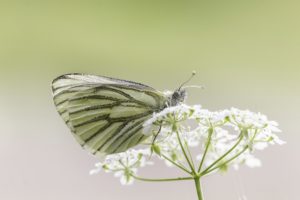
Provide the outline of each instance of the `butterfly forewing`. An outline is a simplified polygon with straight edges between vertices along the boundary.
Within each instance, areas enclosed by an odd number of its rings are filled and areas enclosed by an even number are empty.
[[[93,154],[102,155],[115,153],[125,151],[129,148],[138,144],[147,138],[142,132],[143,124],[147,119],[151,117],[153,112],[157,112],[163,109],[166,104],[166,98],[161,92],[157,91],[150,87],[139,83],[99,76],[79,74],[67,74],[55,79],[52,86],[55,104],[59,113],[71,130],[76,140]]]

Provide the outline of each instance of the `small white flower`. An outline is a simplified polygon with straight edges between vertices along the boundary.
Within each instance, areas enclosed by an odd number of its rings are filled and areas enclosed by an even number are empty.
[[[286,142],[280,139],[277,135],[273,134],[272,134],[271,138],[272,136],[272,140],[270,142],[271,144],[275,144],[282,145],[286,144]]]
[[[92,175],[99,173],[101,170],[101,168],[98,168],[90,170],[89,174]]]
[[[120,178],[120,181],[122,185],[132,185],[134,180],[134,177],[133,179],[132,174],[134,174],[138,171],[136,169],[132,169],[129,171],[125,170],[123,171],[119,171],[115,172],[114,176]]]
[[[252,168],[256,167],[260,167],[261,165],[261,161],[253,156],[253,155],[248,154],[248,155],[245,159],[245,163],[248,167]]]
[[[120,177],[120,180],[122,184],[131,184],[133,180],[132,175],[136,173],[138,168],[143,167],[147,165],[151,165],[153,163],[148,161],[147,162],[146,156],[150,156],[150,150],[148,149],[141,149],[137,150],[133,149],[128,150],[128,151],[116,154],[108,155],[103,162],[95,164],[96,169],[91,170],[90,175],[98,173],[101,169],[102,168],[107,172],[114,172],[114,173],[116,177]]]
[[[268,143],[264,142],[256,142],[253,146],[254,149],[261,150],[266,149],[264,148],[268,147]]]

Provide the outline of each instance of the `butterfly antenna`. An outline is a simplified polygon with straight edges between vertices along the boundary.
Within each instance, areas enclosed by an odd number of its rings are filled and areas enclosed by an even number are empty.
[[[182,87],[183,89],[188,88],[194,88],[201,89],[205,89],[205,87],[200,85],[190,85]]]
[[[186,81],[182,83],[178,89],[179,90],[187,83],[196,75],[196,71],[193,71],[191,75]]]

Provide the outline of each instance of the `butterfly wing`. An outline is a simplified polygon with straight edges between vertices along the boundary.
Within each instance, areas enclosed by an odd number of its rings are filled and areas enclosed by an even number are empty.
[[[54,80],[52,86],[54,101],[58,111],[61,116],[71,130],[75,138],[81,145],[92,153],[100,156],[125,151],[129,148],[138,144],[148,137],[141,133],[144,121],[151,117],[153,112],[161,111],[166,106],[166,97],[160,92],[148,86],[139,83],[106,77],[80,74],[66,74]]]

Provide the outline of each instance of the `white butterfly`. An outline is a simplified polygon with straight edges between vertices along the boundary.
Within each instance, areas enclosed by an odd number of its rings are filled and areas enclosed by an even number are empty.
[[[143,123],[152,116],[153,112],[158,112],[169,106],[175,106],[183,102],[186,96],[186,91],[180,87],[169,96],[146,85],[130,81],[100,76],[81,74],[66,74],[55,79],[52,84],[54,102],[59,113],[70,129],[76,139],[84,148],[100,157],[104,155],[122,152],[142,142],[148,137],[142,133]]]

